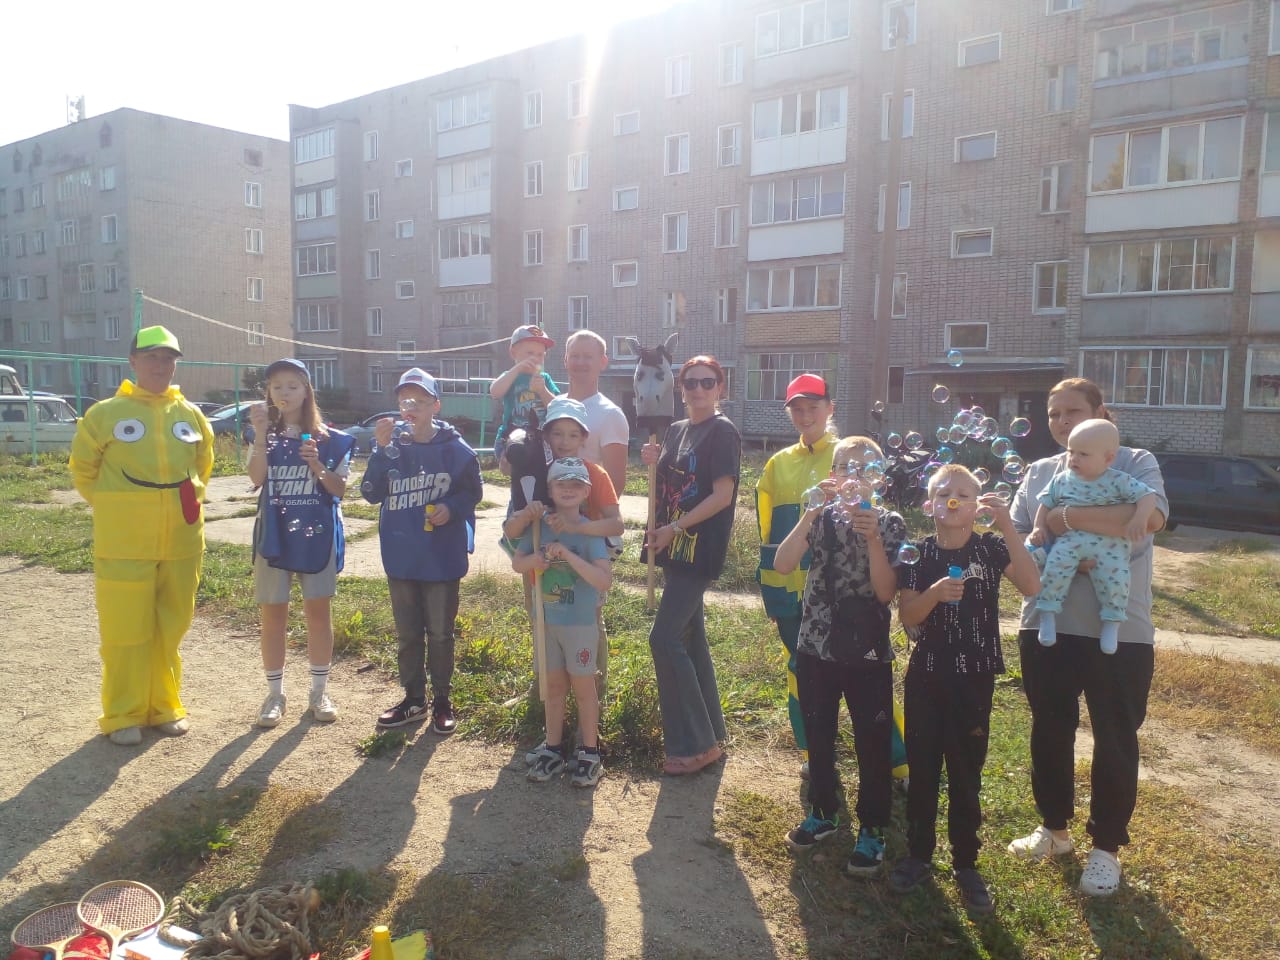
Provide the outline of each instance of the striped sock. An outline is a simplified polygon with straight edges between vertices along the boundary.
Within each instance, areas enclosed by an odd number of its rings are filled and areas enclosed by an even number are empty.
[[[322,693],[325,690],[330,671],[330,664],[316,665],[318,664],[310,664],[311,690],[312,694]]]
[[[283,669],[276,670],[264,670],[269,689],[269,693],[277,695],[283,695]]]

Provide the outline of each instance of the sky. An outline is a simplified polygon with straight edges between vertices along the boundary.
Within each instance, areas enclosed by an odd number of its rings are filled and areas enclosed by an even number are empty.
[[[326,0],[303,2],[227,0],[205,4],[149,0],[62,0],[51,8],[39,3],[10,4],[5,15],[5,33],[16,41],[5,45],[4,89],[0,92],[0,145],[27,138],[67,123],[67,98],[83,96],[89,118],[125,107],[288,140],[288,104],[323,106],[572,34],[588,33],[674,5],[674,0],[524,0],[392,0],[379,3]]]

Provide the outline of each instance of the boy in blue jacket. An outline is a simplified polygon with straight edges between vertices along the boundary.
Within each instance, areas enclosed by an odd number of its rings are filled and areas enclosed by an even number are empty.
[[[460,580],[468,569],[468,554],[474,550],[475,509],[483,494],[477,456],[450,424],[436,419],[441,407],[435,378],[416,366],[403,374],[395,390],[403,424],[384,418],[375,425],[375,448],[369,459],[361,491],[367,501],[380,504],[380,545],[398,637],[398,670],[405,697],[378,717],[377,727],[390,729],[422,721],[427,716],[426,681],[429,669],[434,697],[431,704],[431,731],[442,736],[455,731],[456,720],[450,697]]]

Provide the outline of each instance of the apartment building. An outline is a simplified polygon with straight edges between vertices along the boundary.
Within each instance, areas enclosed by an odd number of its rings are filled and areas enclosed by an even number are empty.
[[[295,331],[321,346],[301,351],[320,384],[346,388],[355,408],[378,409],[402,369],[420,363],[444,377],[447,414],[474,416],[487,408],[485,381],[506,367],[505,337],[517,323],[539,323],[559,342],[576,328],[597,330],[611,346],[605,392],[627,405],[632,365],[623,338],[655,343],[678,331],[677,358],[714,352],[731,372],[728,411],[748,436],[788,436],[782,393],[796,372],[820,370],[835,384],[842,429],[870,429],[877,299],[888,183],[896,184],[885,427],[930,429],[962,404],[979,403],[1003,420],[1029,415],[1044,440],[1044,391],[1063,376],[1082,372],[1103,384],[1131,441],[1174,449],[1280,454],[1280,249],[1280,134],[1268,135],[1280,103],[1280,30],[1276,2],[1084,0],[930,3],[913,0],[702,0],[618,27],[605,37],[572,37],[327,107],[292,107]],[[945,406],[931,400],[938,384],[951,394]]]
[[[230,325],[234,330],[145,303],[143,324],[163,323],[178,335],[188,361],[265,364],[287,350],[263,335],[290,336],[291,269],[289,146],[286,142],[122,108],[0,147],[0,348],[40,353],[126,358],[134,324],[134,290]],[[81,383],[72,383],[76,365],[50,357],[31,360],[29,382],[35,388],[102,398],[110,395],[129,372],[124,364],[79,364]],[[202,400],[208,391],[232,389],[236,374],[229,368],[182,366],[179,379],[188,397]]]

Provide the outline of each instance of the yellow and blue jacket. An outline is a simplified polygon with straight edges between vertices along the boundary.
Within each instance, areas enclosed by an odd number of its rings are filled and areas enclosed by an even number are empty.
[[[787,575],[778,574],[773,565],[777,547],[799,520],[802,511],[801,500],[804,492],[830,475],[836,438],[829,434],[824,434],[813,446],[800,442],[781,450],[766,463],[757,488],[757,511],[761,543],[761,555],[757,575],[766,612],[771,617],[801,617],[801,604],[810,557],[807,550],[798,569]]]

